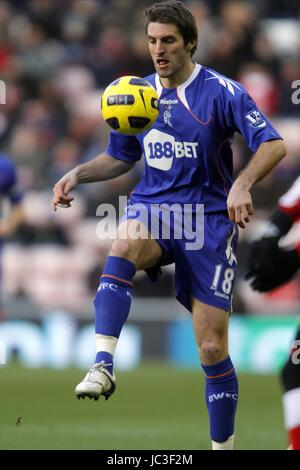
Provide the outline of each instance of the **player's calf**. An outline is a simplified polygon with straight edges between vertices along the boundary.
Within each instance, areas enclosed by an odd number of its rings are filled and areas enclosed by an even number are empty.
[[[238,395],[238,384],[237,379],[233,365],[229,356],[227,358],[213,365],[201,365],[206,375],[206,403],[208,411],[210,423],[210,431],[212,442],[212,446],[213,450],[229,450],[233,449],[234,422],[237,405]]]
[[[126,259],[114,256],[109,256],[105,265],[103,273],[101,277],[98,291],[94,300],[96,343],[96,354],[95,363],[99,363],[103,361],[108,364],[107,369],[112,374],[113,366],[113,358],[117,342],[123,326],[128,316],[131,304],[132,295],[133,279],[136,269],[134,264]]]

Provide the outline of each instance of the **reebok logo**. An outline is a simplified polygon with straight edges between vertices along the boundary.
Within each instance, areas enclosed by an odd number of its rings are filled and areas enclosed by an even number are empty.
[[[214,295],[218,297],[226,299],[226,300],[229,299],[229,295],[227,295],[227,294],[216,291],[215,291]]]
[[[178,99],[166,99],[162,98],[161,100],[160,98],[160,104],[168,105],[177,104],[178,104]]]
[[[212,76],[212,77],[205,79],[208,80],[217,79],[219,82],[219,84],[226,88],[232,95],[235,95],[235,91],[234,88],[240,90],[240,88],[234,81],[222,76],[217,74],[210,70],[208,70],[208,74],[209,72]]]

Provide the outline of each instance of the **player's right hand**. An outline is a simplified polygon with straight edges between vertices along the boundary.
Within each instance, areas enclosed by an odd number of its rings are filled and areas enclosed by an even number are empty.
[[[56,211],[58,207],[64,207],[66,208],[71,207],[71,202],[75,199],[69,195],[70,191],[74,189],[77,186],[78,182],[75,172],[70,172],[58,181],[53,188],[54,195],[51,202],[51,206],[54,211]]]

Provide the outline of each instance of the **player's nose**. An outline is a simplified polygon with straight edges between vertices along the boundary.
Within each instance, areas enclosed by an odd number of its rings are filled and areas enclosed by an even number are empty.
[[[160,41],[158,41],[156,42],[155,53],[160,56],[161,55],[165,52],[162,44]]]

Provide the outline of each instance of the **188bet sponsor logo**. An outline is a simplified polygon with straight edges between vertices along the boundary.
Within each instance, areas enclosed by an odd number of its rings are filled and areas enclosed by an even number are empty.
[[[144,145],[145,155],[148,165],[154,168],[166,171],[170,170],[174,158],[197,158],[197,152],[198,142],[186,142],[176,141],[172,135],[153,129],[147,135],[144,139]]]

